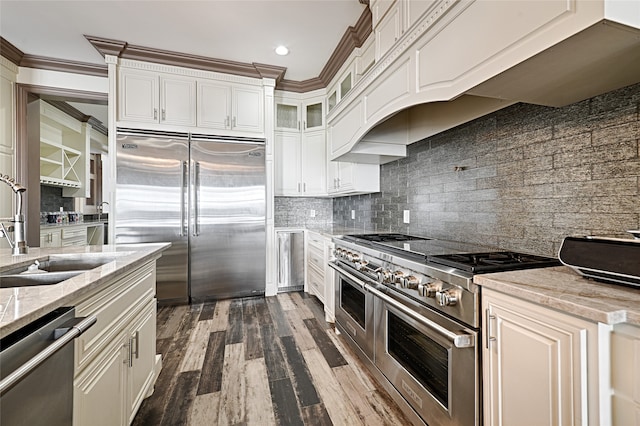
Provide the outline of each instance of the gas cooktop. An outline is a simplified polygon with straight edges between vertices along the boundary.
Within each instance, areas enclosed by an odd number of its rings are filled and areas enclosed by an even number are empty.
[[[473,273],[483,273],[523,269],[557,266],[561,264],[557,259],[508,251],[503,252],[468,253],[433,255],[427,256],[428,262],[447,266]]]
[[[472,273],[483,273],[522,269],[535,268],[562,265],[557,259],[508,251],[494,249],[490,247],[461,242],[442,240],[396,233],[381,233],[379,234],[366,234],[344,235],[344,239],[350,241],[419,262],[445,266]]]

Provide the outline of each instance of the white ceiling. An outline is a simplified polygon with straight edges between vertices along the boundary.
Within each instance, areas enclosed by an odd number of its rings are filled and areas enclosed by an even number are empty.
[[[103,58],[82,35],[87,35],[124,41],[135,45],[248,63],[254,62],[286,67],[285,79],[297,81],[317,77],[348,27],[355,25],[366,6],[355,0],[218,0],[128,1],[110,0],[60,1],[0,0],[0,35],[26,54],[91,63],[104,64]],[[273,50],[280,44],[287,46],[291,53],[284,57],[277,56]]]

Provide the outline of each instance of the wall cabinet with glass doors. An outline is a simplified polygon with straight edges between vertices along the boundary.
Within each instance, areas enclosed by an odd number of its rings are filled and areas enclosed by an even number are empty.
[[[326,134],[325,130],[324,97],[317,97],[306,99],[284,98],[276,99],[275,110],[276,119],[275,132],[275,196],[319,196],[327,194],[326,181]]]

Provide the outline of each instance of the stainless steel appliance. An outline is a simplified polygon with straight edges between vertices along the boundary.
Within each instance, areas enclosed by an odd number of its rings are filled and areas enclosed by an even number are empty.
[[[178,303],[264,294],[266,245],[265,228],[265,140],[218,137],[193,134],[117,129],[117,166],[115,242],[119,244],[169,241],[173,245],[157,262],[157,296],[162,303]]]
[[[277,276],[277,284],[278,292],[298,291],[304,289],[304,231],[276,231],[277,247],[277,265],[278,269]]]
[[[366,364],[391,392],[395,399],[411,408],[412,419],[416,424],[443,425],[476,425],[481,423],[480,319],[480,288],[472,282],[475,273],[558,265],[558,260],[518,253],[492,250],[482,246],[397,234],[346,235],[334,240],[336,260],[330,265],[336,270],[336,326],[361,356],[369,360]],[[353,326],[353,309],[340,301],[341,294],[355,282],[367,297],[358,299],[357,312],[373,312],[370,316],[364,315],[365,325],[361,331]],[[357,336],[363,330],[370,334]]]
[[[68,307],[58,309],[0,340],[0,424],[4,425],[55,426],[67,426],[72,424],[73,408],[73,391],[74,359],[73,339],[81,334],[96,322],[96,317],[74,318],[75,309]]]

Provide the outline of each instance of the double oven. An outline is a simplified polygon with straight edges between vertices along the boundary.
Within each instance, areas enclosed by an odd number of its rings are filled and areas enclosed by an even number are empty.
[[[365,236],[347,236],[336,239],[335,261],[330,265],[335,271],[336,295],[336,329],[347,337],[347,341],[375,372],[374,376],[383,380],[396,400],[407,404],[416,415],[411,417],[416,424],[443,425],[477,425],[481,423],[480,298],[479,289],[472,281],[473,273],[434,262],[428,262],[426,252],[438,255],[474,251],[486,248],[457,243],[439,241],[397,234],[372,234],[372,238],[392,238],[391,244],[367,241]]]

